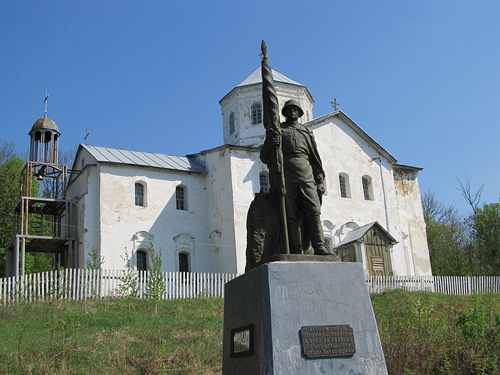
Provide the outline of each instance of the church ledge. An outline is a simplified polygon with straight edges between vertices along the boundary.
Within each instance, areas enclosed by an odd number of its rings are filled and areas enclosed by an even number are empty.
[[[243,89],[261,86],[263,82],[256,82],[258,83],[253,83],[241,86],[237,86],[235,87],[221,99],[219,100],[219,104],[222,105],[226,98],[230,97],[234,92]],[[308,99],[313,103],[315,102],[313,97],[309,90],[306,86],[300,84],[296,85],[291,83],[278,81],[274,83],[277,84],[293,87],[293,86],[297,86],[305,88]]]
[[[199,155],[203,155],[218,151],[227,149],[231,149],[249,151],[256,151],[254,152],[260,151],[261,147],[262,146],[246,146],[229,144],[225,144],[211,149],[201,151],[195,154],[190,154],[185,156],[189,158],[194,157],[195,157]]]
[[[401,169],[405,169],[415,171],[422,171],[423,169],[424,168],[412,166],[400,164],[393,164],[393,168]]]

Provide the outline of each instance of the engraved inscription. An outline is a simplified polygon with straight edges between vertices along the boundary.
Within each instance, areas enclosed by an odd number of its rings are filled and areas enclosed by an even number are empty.
[[[301,336],[303,353],[305,357],[310,358],[329,357],[352,356],[355,352],[355,344],[353,330],[349,325],[328,325],[326,326],[303,326],[300,332]]]

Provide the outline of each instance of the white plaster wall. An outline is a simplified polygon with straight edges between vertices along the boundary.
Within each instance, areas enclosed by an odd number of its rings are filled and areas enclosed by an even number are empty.
[[[135,266],[135,252],[139,249],[134,247],[134,234],[143,230],[153,236],[155,249],[162,251],[163,269],[167,271],[178,271],[178,249],[173,238],[185,233],[195,238],[194,247],[189,255],[191,272],[210,272],[210,247],[207,240],[209,234],[206,223],[206,192],[204,188],[205,176],[201,174],[123,165],[101,164],[100,195],[100,226],[102,234],[100,245],[101,253],[104,258],[103,268],[124,268],[126,264],[123,258],[126,249]],[[176,210],[175,192],[178,185],[187,187],[187,197],[188,211]],[[135,206],[135,182],[142,182],[145,186],[145,207]]]
[[[100,194],[99,189],[99,168],[95,159],[84,149],[80,149],[73,167],[80,169],[80,174],[73,176],[67,189],[66,196],[74,202],[71,206],[70,231],[71,235],[77,237],[78,267],[84,267],[86,261],[90,259],[89,254],[93,247],[99,250],[100,235],[99,214],[100,210],[99,199]]]
[[[212,250],[211,269],[215,272],[236,272],[237,268],[236,264],[234,219],[233,210],[233,187],[231,183],[233,178],[230,160],[230,150],[226,147],[221,147],[207,153],[202,156],[207,167],[206,185],[207,199],[205,203],[207,210],[207,220],[209,228],[209,235],[214,231],[220,232],[220,245],[216,250]]]
[[[231,150],[231,169],[233,178],[232,182],[234,194],[233,200],[234,212],[235,245],[237,264],[237,272],[243,273],[246,265],[246,246],[247,238],[246,223],[248,210],[255,196],[260,190],[259,173],[268,169],[265,166],[259,159],[260,151]]]
[[[407,266],[407,273],[410,275],[432,275],[428,245],[426,234],[426,228],[421,200],[421,194],[418,182],[417,172],[406,169],[395,167],[394,174],[394,179],[398,204],[398,211],[400,216],[402,244]]]
[[[330,220],[335,226],[334,232],[337,243],[346,235],[341,230],[342,226],[349,222],[353,222],[361,226],[377,220],[398,242],[393,248],[391,255],[391,260],[394,274],[399,275],[408,274],[409,264],[405,251],[404,240],[402,230],[408,227],[408,222],[401,222],[400,215],[400,210],[409,210],[414,213],[412,223],[414,231],[420,233],[413,236],[413,242],[418,241],[420,248],[425,248],[422,239],[422,227],[423,217],[411,205],[415,202],[420,202],[419,192],[404,202],[399,202],[390,161],[378,153],[376,149],[359,136],[353,129],[338,118],[334,118],[325,123],[316,124],[313,129],[326,174],[326,187],[327,193],[324,197],[322,212],[322,220]],[[348,174],[350,184],[351,198],[341,198],[338,177],[341,172]],[[363,175],[369,175],[372,179],[372,185],[374,196],[374,200],[365,200],[363,195],[362,180]],[[419,274],[426,274],[424,270],[428,268],[422,260]],[[425,249],[421,257],[425,259]],[[381,160],[372,160],[379,157]]]
[[[382,176],[379,161],[369,161],[373,158],[379,156],[375,149],[362,139],[348,126],[338,119],[334,119],[334,122],[316,125],[313,130],[325,172],[326,193],[324,197],[322,219],[330,221],[335,224],[337,229],[347,222],[354,222],[361,226],[373,221],[377,221],[387,230],[386,206],[391,206],[390,195],[386,190],[386,200],[385,202],[382,187],[382,178],[388,182],[393,179],[387,161],[382,158]],[[351,198],[341,198],[338,176],[341,172],[346,173],[349,177]],[[374,196],[374,200],[365,200],[363,195],[362,178],[365,174],[371,177]]]

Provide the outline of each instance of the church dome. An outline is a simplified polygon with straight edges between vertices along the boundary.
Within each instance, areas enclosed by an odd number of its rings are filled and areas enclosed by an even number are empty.
[[[252,73],[220,100],[223,120],[223,126],[224,144],[229,144],[243,146],[258,146],[262,145],[265,139],[265,130],[263,123],[262,80],[261,68],[257,67]],[[298,122],[303,123],[310,122],[313,118],[313,106],[314,100],[307,87],[273,69],[272,72],[278,103],[281,109],[286,102],[292,99],[298,102],[304,114]],[[285,117],[280,115],[280,120],[284,121]]]
[[[46,117],[42,117],[35,121],[29,133],[30,135],[34,132],[36,131],[47,130],[57,132],[55,133],[60,134],[57,124],[52,120]]]

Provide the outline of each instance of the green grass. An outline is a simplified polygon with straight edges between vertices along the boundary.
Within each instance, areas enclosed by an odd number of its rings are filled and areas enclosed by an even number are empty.
[[[122,375],[133,374],[221,374],[223,299],[201,298],[197,299],[155,302],[150,300],[118,299],[93,300],[76,302],[65,301],[24,304],[1,308],[0,313],[0,374],[118,374]],[[500,295],[490,295],[464,297],[444,296],[435,294],[395,291],[371,296],[390,374],[499,374],[500,340]]]
[[[66,301],[50,303],[37,303],[14,306],[3,309],[0,315],[0,335],[2,342],[0,349],[0,374],[218,374],[221,370],[223,300],[219,299],[196,299],[177,301],[163,301],[158,304],[150,300],[106,299],[77,302]]]

